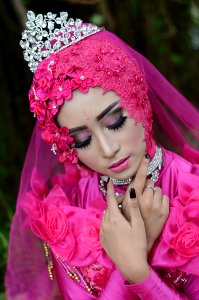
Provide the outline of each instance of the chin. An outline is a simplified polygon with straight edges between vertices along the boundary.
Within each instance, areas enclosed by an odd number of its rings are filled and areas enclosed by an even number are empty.
[[[130,178],[130,177],[134,177],[136,173],[135,170],[133,173],[131,168],[131,171],[128,167],[128,169],[126,169],[118,173],[112,172],[110,173],[112,174],[106,175],[111,177],[112,177],[112,178],[120,180],[124,180]]]

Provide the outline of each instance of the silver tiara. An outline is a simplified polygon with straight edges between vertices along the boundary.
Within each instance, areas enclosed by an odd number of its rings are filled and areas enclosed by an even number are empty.
[[[23,31],[22,36],[22,40],[20,41],[20,45],[24,50],[24,59],[27,61],[31,71],[34,72],[36,69],[38,64],[44,59],[48,57],[53,53],[55,53],[81,40],[102,30],[103,29],[91,24],[83,24],[81,19],[68,19],[68,12],[60,12],[60,16],[58,16],[49,12],[45,15],[40,14],[36,15],[32,11],[28,11],[27,16],[28,20],[26,24],[27,29]]]

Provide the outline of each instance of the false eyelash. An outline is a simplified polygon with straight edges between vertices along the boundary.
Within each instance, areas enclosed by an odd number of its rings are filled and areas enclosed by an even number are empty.
[[[114,130],[114,131],[119,129],[119,128],[123,127],[123,126],[125,123],[127,119],[127,116],[125,116],[121,115],[119,119],[113,124],[108,126],[107,127],[108,130]],[[74,143],[73,146],[73,148],[79,149],[83,149],[87,148],[91,143],[92,137],[91,135],[89,138],[83,141]]]
[[[122,127],[125,123],[127,118],[127,116],[125,116],[121,115],[119,119],[113,124],[108,126],[107,127],[108,130],[117,130]]]
[[[84,149],[88,147],[90,145],[92,137],[90,136],[89,138],[83,141],[74,143],[73,146],[73,148],[79,149],[78,148]]]

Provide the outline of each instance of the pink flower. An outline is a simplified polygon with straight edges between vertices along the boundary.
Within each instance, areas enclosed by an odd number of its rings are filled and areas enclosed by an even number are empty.
[[[72,137],[68,136],[61,136],[58,140],[57,144],[60,149],[64,150],[64,151],[68,149],[70,145],[73,141],[74,139]]]
[[[69,134],[69,129],[66,127],[62,127],[60,130],[60,135],[65,135],[65,136]]]
[[[189,222],[187,222],[183,224],[183,225],[179,230],[177,233],[173,242],[173,246],[176,250],[181,256],[190,257],[197,256],[199,253],[199,228],[196,224]]]
[[[101,249],[102,247],[100,243],[100,239],[99,236],[101,220],[100,219],[88,218],[86,221],[82,230],[82,241],[86,242],[85,243],[85,246],[92,250],[96,249],[97,250]]]
[[[67,59],[68,58],[64,57],[64,61],[62,58],[61,62],[56,65],[55,73],[54,75],[56,79],[60,78],[61,79],[65,79],[67,71]]]
[[[37,100],[30,103],[30,111],[34,112],[34,114],[35,112],[39,121],[43,121],[45,119],[46,113],[46,103],[42,101]]]
[[[63,99],[58,99],[60,100],[55,101],[57,100],[53,100],[49,101],[47,106],[48,108],[51,112],[52,116],[56,115],[57,111],[58,113],[59,108],[63,103]]]
[[[49,243],[54,244],[61,242],[64,240],[68,232],[68,221],[66,216],[61,209],[54,208],[50,210],[47,210],[46,213],[45,217],[46,223],[46,233],[48,237]]]
[[[68,151],[65,151],[59,155],[59,161],[63,163],[63,162],[67,162],[68,161],[74,164],[76,164],[78,160],[77,153],[75,149],[68,149]]]
[[[53,83],[51,92],[50,97],[51,99],[55,99],[56,100],[62,98],[62,93],[63,89],[62,89],[61,85],[63,81],[55,80]]]
[[[53,78],[51,73],[49,71],[43,70],[39,70],[41,71],[36,72],[33,83],[34,85],[35,93],[38,98],[43,101],[47,100],[49,98],[49,94]]]
[[[100,200],[93,200],[94,206],[90,206],[87,210],[77,207],[71,205],[70,202],[62,188],[56,183],[50,191],[49,191],[45,182],[36,169],[34,169],[31,178],[31,190],[25,194],[25,198],[21,205],[26,214],[25,222],[32,230],[34,234],[42,240],[48,243],[53,252],[58,256],[63,259],[69,264],[82,266],[82,263],[89,264],[96,262],[99,258],[101,265],[110,265],[109,259],[105,256],[99,241],[99,232],[102,213],[104,206],[95,204]],[[100,199],[101,204],[102,199]]]
[[[32,87],[29,92],[28,96],[30,103],[34,102],[36,99],[35,100],[35,95]]]
[[[49,144],[53,144],[54,142],[54,135],[49,132],[48,130],[44,130],[41,135],[42,139],[48,143]]]
[[[71,81],[71,85],[73,89],[73,90],[78,89],[79,89],[79,91],[83,93],[87,93],[89,89],[89,87],[93,87],[97,85],[94,81],[93,79],[89,78],[85,78],[84,74],[80,75],[79,73],[76,77],[75,75]]]
[[[188,183],[181,181],[180,192],[180,200],[176,199],[171,207],[168,221],[165,227],[164,234],[164,238],[168,244],[170,248],[174,250],[173,255],[179,255],[178,260],[185,263],[190,257],[198,256],[199,252],[199,197],[198,188],[192,187],[199,184],[194,180],[196,176],[193,175],[193,180]]]
[[[64,258],[66,261],[70,263],[70,261],[74,256],[76,249],[77,246],[76,243],[75,235],[74,234],[70,227],[67,233],[67,235],[64,241],[60,243],[53,245],[51,245],[52,250],[60,257]]]
[[[63,90],[63,94],[64,100],[68,100],[72,98],[72,90],[70,80],[67,80],[63,82],[62,86]]]
[[[73,137],[69,136],[69,129],[66,127],[62,127],[59,131],[59,137],[58,137],[56,142],[58,146],[61,150],[65,151],[69,149],[71,144],[73,143],[74,139]]]
[[[47,187],[44,183],[43,179],[35,169],[32,174],[31,179],[32,192],[26,193],[25,198],[26,198],[22,206],[30,220],[30,225],[34,234],[40,238],[44,241],[50,244],[52,248],[57,254],[61,255],[67,259],[71,259],[75,250],[75,240],[74,235],[70,228],[68,214],[70,214],[70,209],[67,215],[66,211],[70,204],[69,201],[60,186],[55,185],[50,192],[47,191]]]
[[[72,95],[72,90],[70,82],[70,80],[60,81],[56,80],[53,85],[53,87],[50,96],[53,99],[59,100],[62,99],[62,103],[61,104],[63,103],[63,100],[67,100],[71,99]]]
[[[68,155],[68,157],[69,161],[70,161],[74,164],[76,164],[78,161],[77,153],[76,149],[70,149],[70,150],[67,155]]]

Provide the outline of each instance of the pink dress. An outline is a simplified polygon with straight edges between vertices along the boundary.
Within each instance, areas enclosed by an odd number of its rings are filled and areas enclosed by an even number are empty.
[[[128,284],[118,270],[114,269],[98,297],[101,300],[123,300],[141,299],[145,300],[170,299],[190,299],[194,300],[199,299],[199,233],[198,229],[199,221],[199,165],[193,165],[177,155],[171,152],[164,150],[164,165],[156,185],[161,187],[164,194],[168,195],[171,201],[169,218],[159,239],[156,243],[151,253],[150,258],[151,274],[144,282],[132,285]],[[63,267],[54,258],[55,271],[58,284],[63,300],[71,299],[86,300],[97,298],[91,294],[77,282],[66,275]],[[72,192],[74,203],[80,207],[86,208],[93,199],[101,198],[101,193],[98,188],[99,177],[95,172],[92,176],[82,178],[79,183],[79,187],[76,187]]]

